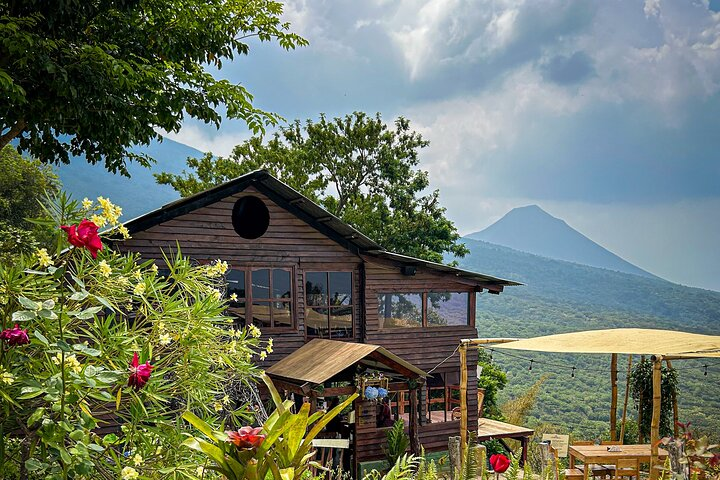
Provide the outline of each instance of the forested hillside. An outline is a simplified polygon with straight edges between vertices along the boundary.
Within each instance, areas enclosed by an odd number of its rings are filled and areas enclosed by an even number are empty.
[[[499,296],[483,294],[478,302],[477,326],[480,337],[527,337],[581,330],[623,327],[658,328],[717,334],[720,330],[720,293],[678,285],[663,280],[616,272],[540,257],[484,242],[464,239],[472,254],[458,261],[461,267],[522,282],[524,286],[508,288]],[[594,438],[607,434],[610,402],[609,355],[574,355],[542,354],[535,352],[513,352],[511,357],[495,349],[493,356],[496,363],[508,372],[508,386],[502,394],[501,401],[523,392],[543,374],[548,374],[537,405],[531,413],[530,424],[551,423],[565,428],[583,437]],[[720,362],[716,360],[683,360],[675,363],[680,381],[680,418],[716,435],[720,434]],[[621,358],[619,381],[621,396],[624,391],[627,358]],[[635,419],[636,413],[630,399],[628,416]],[[707,377],[703,367],[709,364]],[[529,359],[535,360],[531,371]],[[575,377],[570,376],[575,366]]]

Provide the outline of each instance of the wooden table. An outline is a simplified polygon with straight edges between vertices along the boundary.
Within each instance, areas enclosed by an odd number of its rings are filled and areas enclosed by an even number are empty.
[[[583,462],[587,465],[615,464],[618,459],[637,459],[642,463],[650,463],[651,459],[651,444],[634,444],[632,445],[619,445],[615,446],[607,445],[584,445],[570,446],[568,452],[570,459],[570,467],[573,468],[575,460],[579,460]],[[659,459],[663,460],[667,457],[667,453],[664,449],[659,449]],[[589,476],[590,468],[584,468],[585,478],[587,480]],[[622,451],[608,451],[608,447],[617,447]]]
[[[509,452],[510,448],[505,443],[502,439],[509,438],[520,441],[522,449],[521,464],[522,466],[527,459],[527,453],[529,438],[534,434],[534,430],[523,427],[485,418],[478,418],[478,429],[477,442],[498,439]]]

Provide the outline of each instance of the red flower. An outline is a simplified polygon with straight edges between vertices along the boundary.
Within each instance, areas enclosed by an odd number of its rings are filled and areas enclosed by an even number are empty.
[[[68,242],[74,246],[80,248],[87,248],[90,252],[93,258],[97,258],[97,252],[102,249],[102,243],[98,233],[98,228],[93,222],[83,218],[79,225],[61,226],[59,227],[66,232],[68,236]]]
[[[140,366],[137,352],[135,352],[129,369],[131,373],[127,384],[132,387],[137,391],[144,387],[148,381],[153,367],[150,365],[149,361]]]
[[[15,327],[11,329],[7,329],[0,332],[0,339],[1,339],[7,342],[9,346],[18,346],[30,343],[30,340],[28,336],[27,331],[19,328],[18,324],[15,324]]]
[[[709,460],[709,466],[713,468],[720,466],[720,453],[715,453]]]
[[[265,439],[265,435],[261,435],[262,427],[253,428],[249,426],[245,426],[237,431],[226,431],[229,441],[234,444],[239,448],[246,449],[256,448],[260,446]]]
[[[492,454],[489,460],[492,467],[495,473],[504,473],[508,468],[510,464],[510,460],[505,455],[501,454]]]

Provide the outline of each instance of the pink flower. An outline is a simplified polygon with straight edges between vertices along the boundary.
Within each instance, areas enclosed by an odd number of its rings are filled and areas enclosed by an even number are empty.
[[[153,367],[150,365],[149,361],[140,366],[137,352],[135,352],[129,370],[131,371],[127,385],[132,387],[137,391],[144,387],[148,381]]]
[[[246,449],[256,448],[260,446],[265,439],[265,435],[261,435],[262,427],[252,428],[254,427],[246,426],[236,431],[226,431],[229,441],[234,444],[239,448]]]
[[[1,339],[7,342],[9,346],[17,346],[24,345],[30,343],[30,340],[28,336],[27,331],[19,328],[18,324],[15,324],[15,327],[11,329],[7,329],[0,332],[0,339]]]
[[[90,252],[93,258],[97,258],[97,252],[102,249],[102,243],[98,233],[98,226],[90,220],[84,219],[78,224],[80,225],[60,226],[61,229],[67,233],[68,237],[67,239],[69,243],[78,248],[87,248]]]

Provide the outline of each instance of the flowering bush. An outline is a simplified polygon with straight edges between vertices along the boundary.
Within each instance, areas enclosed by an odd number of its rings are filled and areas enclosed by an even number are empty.
[[[241,424],[249,414],[234,402],[228,387],[249,381],[256,373],[251,357],[267,352],[259,342],[259,329],[234,330],[231,319],[223,316],[226,303],[220,292],[227,263],[196,266],[178,252],[164,258],[169,274],[160,276],[153,261],[142,261],[137,254],[121,254],[109,247],[129,234],[118,221],[122,210],[101,196],[96,202],[86,199],[80,204],[61,196],[48,212],[54,220],[58,234],[56,251],[38,250],[34,257],[24,256],[12,265],[0,265],[0,470],[4,478],[83,479],[185,478],[212,477],[197,469],[204,459],[192,450],[175,448],[183,441],[186,426],[179,416],[189,408],[213,421]],[[110,227],[106,232],[97,233],[103,225]]]
[[[660,446],[666,450],[669,454],[663,474],[663,478],[670,478],[674,480],[686,480],[699,477],[716,480],[720,480],[720,445],[710,443],[707,436],[697,438],[690,429],[690,423],[677,423],[682,432],[678,438],[668,437],[660,439]]]

